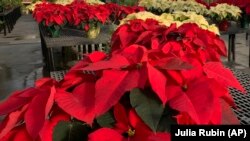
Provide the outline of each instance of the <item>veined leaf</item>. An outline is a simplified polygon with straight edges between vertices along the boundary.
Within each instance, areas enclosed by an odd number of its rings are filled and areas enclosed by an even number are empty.
[[[58,123],[54,129],[53,134],[53,141],[87,141],[88,134],[90,129],[89,128],[87,125],[79,122],[72,122],[62,121]]]
[[[111,107],[118,103],[118,102],[123,95],[124,95],[126,91],[130,91],[132,89],[139,86],[138,85],[138,84],[140,76],[137,71],[133,71],[127,72],[129,71],[111,70],[105,70],[103,73],[103,77],[97,81],[96,85],[95,102],[95,109],[96,117],[97,117],[103,114],[108,111]]]
[[[204,66],[204,70],[207,75],[209,78],[213,78],[217,80],[219,82],[227,86],[230,86],[235,88],[243,92],[245,92],[245,90],[234,76],[232,72],[228,69],[224,68],[222,64],[219,62],[209,62],[211,63],[206,63]]]
[[[175,57],[170,57],[172,58],[164,58],[158,61],[157,62],[156,67],[161,69],[174,70],[179,70],[192,69],[193,67],[192,65],[186,62],[185,62],[179,58]]]
[[[140,117],[152,130],[156,132],[161,118],[164,110],[164,106],[163,105],[155,95],[155,94],[140,90],[136,88],[132,90],[130,94],[130,100],[132,107],[134,107],[137,113]]]
[[[56,102],[57,102],[59,107],[60,107],[66,112],[76,118],[87,123],[91,125],[95,115],[94,113],[95,95],[94,96],[95,87],[94,83],[90,83],[84,82],[86,83],[83,83],[74,89],[73,94],[65,92],[60,92],[56,93],[55,98]]]
[[[166,82],[167,82],[166,78],[163,73],[162,73],[151,65],[149,64],[147,64],[148,72],[149,81],[151,85],[151,86],[154,91],[159,97],[163,104],[166,104],[167,100],[167,97],[165,91],[166,93]]]
[[[43,126],[45,121],[46,107],[48,100],[50,96],[50,91],[40,91],[42,92],[38,93],[36,97],[34,97],[29,105],[27,110],[24,116],[25,122],[26,122],[26,126],[27,130],[30,135],[34,140],[39,134],[39,133]]]
[[[174,113],[177,111],[175,111],[168,106],[167,105],[164,109],[163,113],[160,120],[157,128],[157,132],[170,132],[170,129],[171,125],[176,124],[177,124],[174,118],[173,119]]]
[[[112,128],[114,126],[115,122],[114,116],[112,111],[110,111],[106,112],[106,113],[102,115],[97,118],[96,119],[98,124],[102,127],[107,127]]]

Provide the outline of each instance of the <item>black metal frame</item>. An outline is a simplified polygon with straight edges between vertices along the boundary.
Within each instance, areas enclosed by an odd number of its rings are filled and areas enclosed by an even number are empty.
[[[232,88],[230,88],[230,92],[233,97],[236,104],[238,108],[237,109],[233,109],[236,114],[242,125],[250,125],[250,75],[239,70],[233,69],[232,70],[232,71],[246,91],[246,94],[244,94],[237,90]]]
[[[235,62],[235,48],[236,50],[235,44],[235,40],[236,34],[244,33],[248,34],[250,33],[250,29],[247,29],[241,28],[237,26],[233,26],[229,28],[228,31],[222,32],[221,31],[221,35],[228,35],[228,62]],[[249,68],[250,66],[250,44],[249,45]],[[249,42],[250,43],[250,39]]]
[[[70,47],[84,45],[90,45],[94,44],[95,45],[104,44],[108,45],[111,37],[110,30],[108,26],[104,26],[101,30],[101,32],[96,39],[90,39],[86,37],[86,32],[82,30],[72,29],[68,28],[64,28],[61,30],[61,34],[60,37],[56,38],[54,38],[50,37],[46,27],[40,24],[39,27],[41,42],[42,49],[43,55],[44,56],[47,70],[52,71],[57,71],[55,65],[54,60],[53,49],[57,48]],[[95,49],[98,50],[100,49]]]
[[[17,7],[13,8],[9,10],[5,11],[1,13],[0,14],[0,19],[3,23],[4,36],[8,35],[7,34],[7,30],[8,28],[8,33],[11,33],[12,29],[13,31],[14,26],[16,23],[16,22],[19,18],[20,16],[21,18],[21,7]]]

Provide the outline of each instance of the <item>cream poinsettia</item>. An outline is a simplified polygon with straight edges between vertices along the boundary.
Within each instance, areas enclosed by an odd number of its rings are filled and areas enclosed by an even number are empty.
[[[104,4],[104,2],[102,2],[99,0],[85,0],[85,2],[92,5],[97,4]]]
[[[200,28],[208,30],[215,33],[219,35],[219,31],[217,27],[213,24],[214,25],[209,25],[209,24],[205,18],[201,15],[198,15],[194,12],[175,12],[171,14],[169,13],[164,13],[161,15],[160,16],[153,14],[150,12],[143,11],[143,12],[136,13],[130,14],[127,17],[120,21],[120,25],[127,23],[131,20],[138,19],[144,20],[149,19],[153,19],[159,21],[161,25],[162,24],[168,26],[169,26],[174,23],[176,23],[177,26],[179,26],[185,23],[193,23],[197,24]]]
[[[72,3],[74,0],[56,0],[56,2],[54,3],[65,5]],[[97,4],[105,4],[99,0],[85,0],[85,2],[92,5]]]
[[[71,3],[75,0],[56,0],[55,3],[57,4],[66,5]]]
[[[37,2],[31,4],[26,7],[26,9],[27,9],[32,12],[32,10],[33,12],[37,4],[41,4],[42,2],[41,1],[37,1]]]
[[[64,5],[66,5],[71,3],[75,0],[57,0],[53,3]],[[26,9],[27,9],[32,12],[33,10],[34,12],[35,7],[37,4],[41,4],[42,2],[43,1],[38,1],[34,3],[33,3],[26,7]],[[104,3],[98,0],[85,0],[85,2],[92,5],[97,4],[104,4]]]
[[[190,11],[194,12],[198,14],[205,15],[208,13],[208,9],[203,5],[199,3],[198,3],[194,0],[140,0],[139,5],[144,7],[149,10],[157,13],[161,13],[165,12],[172,13],[177,11],[181,11],[186,12]]]
[[[214,19],[217,21],[228,20],[238,20],[241,15],[241,11],[242,12],[239,7],[232,5],[228,5],[230,4],[222,3],[224,4],[219,4],[215,6],[212,6],[209,11],[209,15]]]

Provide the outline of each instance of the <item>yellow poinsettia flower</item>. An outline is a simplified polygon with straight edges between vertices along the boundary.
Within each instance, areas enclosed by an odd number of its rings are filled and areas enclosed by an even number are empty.
[[[144,7],[149,10],[159,11],[163,12],[166,11],[172,13],[178,11],[182,11],[186,12],[188,11],[192,11],[198,14],[205,15],[209,12],[208,11],[207,8],[203,5],[199,3],[194,0],[140,0],[139,3],[139,5]]]
[[[213,32],[218,35],[220,34],[219,31],[218,27],[214,24],[213,24],[209,26],[208,29],[208,30]]]
[[[92,5],[99,4],[103,4],[105,3],[99,0],[85,0],[85,2]]]
[[[183,12],[179,11],[171,14],[169,13],[164,13],[161,15],[160,16],[153,14],[150,12],[142,11],[144,12],[140,12],[131,14],[130,13],[127,17],[120,21],[120,25],[129,23],[130,20],[139,19],[144,20],[149,19],[153,19],[157,21],[162,25],[169,26],[174,23],[178,26],[176,27],[178,27],[185,23],[193,23],[197,24],[200,28],[214,32],[214,33],[219,35],[219,31],[218,28],[214,25],[209,25],[209,24],[205,18],[201,15],[198,15],[194,12]]]
[[[57,4],[66,5],[71,3],[75,0],[56,0],[55,3]]]
[[[232,5],[228,5],[230,4],[222,3],[224,4],[219,4],[215,6],[210,7],[209,14],[212,15],[212,18],[223,20],[238,20],[240,16],[242,11],[241,11],[239,7]]]

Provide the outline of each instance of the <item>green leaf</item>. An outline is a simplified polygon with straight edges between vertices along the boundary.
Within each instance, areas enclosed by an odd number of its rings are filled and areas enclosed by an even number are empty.
[[[54,129],[53,134],[53,141],[87,141],[88,137],[88,134],[90,130],[90,127],[85,124],[84,124],[80,122],[74,122],[62,121],[58,123]]]
[[[135,109],[137,113],[140,117],[152,130],[156,132],[157,130],[158,125],[162,116],[164,109],[164,107],[161,102],[156,96],[156,94],[154,94],[152,90],[146,90],[142,91],[142,90],[135,88],[137,89],[133,89],[130,94],[130,101],[133,108],[135,108]]]
[[[163,113],[157,128],[157,132],[170,132],[170,128],[172,124],[173,125],[177,124],[176,120],[173,118],[175,117],[173,117],[176,112],[177,111],[175,111],[168,106],[166,106]]]
[[[101,116],[100,116],[97,118],[96,119],[97,123],[102,127],[107,127],[112,128],[114,126],[115,122],[114,115],[113,116],[113,111],[111,110],[107,112],[103,115]]]

